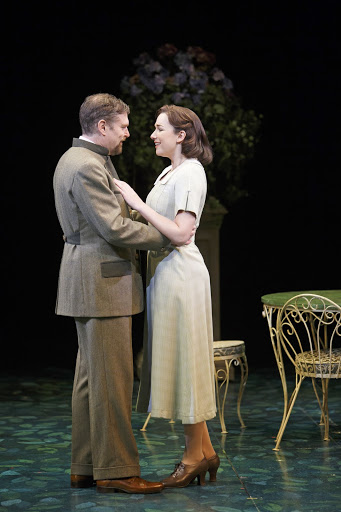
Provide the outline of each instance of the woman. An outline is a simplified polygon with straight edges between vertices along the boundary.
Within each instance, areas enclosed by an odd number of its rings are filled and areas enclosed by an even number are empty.
[[[211,482],[215,480],[220,461],[211,444],[206,422],[216,415],[214,379],[213,344],[210,279],[204,262],[192,236],[192,242],[186,245],[193,233],[193,227],[198,228],[206,197],[207,183],[203,166],[212,160],[212,152],[204,129],[198,116],[189,109],[173,105],[165,105],[158,111],[154,131],[151,136],[155,145],[156,155],[169,158],[172,162],[159,176],[145,203],[139,197],[126,183],[114,180],[128,204],[172,241],[172,245],[162,251],[149,251],[147,262],[147,334],[144,341],[144,357],[141,383],[137,407],[140,412],[150,411],[153,417],[180,419],[184,425],[185,449],[181,460],[170,477],[163,480],[165,487],[185,487],[197,477],[199,483],[204,483],[205,473],[209,470]]]

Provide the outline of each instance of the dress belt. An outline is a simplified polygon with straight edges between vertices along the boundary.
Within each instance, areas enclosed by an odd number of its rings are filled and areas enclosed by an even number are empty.
[[[69,244],[76,245],[80,245],[80,232],[76,232],[72,234],[67,236],[65,234],[64,237],[63,236],[65,242]]]

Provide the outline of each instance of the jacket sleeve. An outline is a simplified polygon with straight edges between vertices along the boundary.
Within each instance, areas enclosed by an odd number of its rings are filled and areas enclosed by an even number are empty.
[[[133,220],[130,217],[122,216],[122,213],[127,211],[127,206],[117,187],[112,183],[113,190],[109,187],[108,176],[102,165],[97,161],[93,161],[84,163],[76,174],[73,182],[72,191],[76,203],[85,219],[96,233],[112,245],[122,247],[130,247],[140,249],[153,249],[157,250],[169,244],[169,240],[153,227]]]
[[[148,223],[144,217],[137,211],[135,210],[131,210],[130,213],[130,217],[135,221],[142,222],[140,223],[148,224]]]

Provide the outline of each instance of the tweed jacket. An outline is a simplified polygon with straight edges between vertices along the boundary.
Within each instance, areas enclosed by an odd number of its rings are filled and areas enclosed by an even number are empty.
[[[77,317],[97,317],[128,316],[143,311],[143,289],[141,276],[138,271],[138,262],[135,249],[161,249],[170,242],[154,228],[143,223],[132,220],[129,209],[113,180],[117,175],[106,148],[81,139],[74,139],[72,147],[62,156],[57,165],[53,181],[56,211],[64,236],[65,243],[60,268],[56,309],[56,314]]]

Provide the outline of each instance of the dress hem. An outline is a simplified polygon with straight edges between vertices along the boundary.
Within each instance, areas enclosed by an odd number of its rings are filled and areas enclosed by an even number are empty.
[[[202,414],[198,416],[186,416],[179,413],[172,413],[168,411],[159,411],[151,410],[151,417],[167,419],[172,420],[181,420],[183,424],[195,424],[203,421],[207,421],[214,418],[217,413],[216,409],[213,411],[209,411],[208,413]]]

